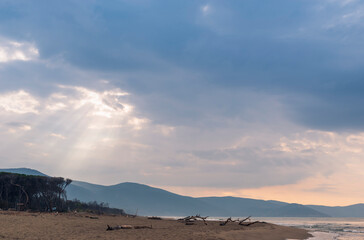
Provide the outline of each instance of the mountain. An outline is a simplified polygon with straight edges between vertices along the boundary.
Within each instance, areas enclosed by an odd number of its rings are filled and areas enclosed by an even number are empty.
[[[205,202],[215,206],[222,206],[225,210],[225,216],[256,216],[258,217],[263,216],[267,216],[267,213],[286,205],[286,203],[282,203],[278,202],[276,203],[268,201],[243,198],[231,197],[204,197],[199,199]]]
[[[234,216],[238,217],[244,216],[267,217],[328,217],[328,215],[312,209],[303,205],[297,204],[290,204],[282,202],[276,201],[269,201],[250,199],[246,198],[226,197],[206,197],[204,198],[198,198],[210,204],[217,206],[223,206],[225,210],[225,216]]]
[[[364,204],[354,204],[356,205],[344,206],[345,207],[340,206],[336,207],[332,207],[316,205],[308,205],[310,208],[328,215],[335,217],[364,217]]]
[[[91,184],[83,182],[75,181],[67,190],[68,199],[76,198],[82,201],[88,201],[95,200],[99,202],[107,202],[112,207],[121,208],[130,213],[137,213],[143,215],[177,216],[192,215],[197,213],[205,215],[211,212],[212,208],[219,215],[223,215],[223,209],[214,209],[215,207],[195,198],[178,195],[161,189],[155,188],[145,185],[134,183],[123,183],[111,186],[103,186]]]
[[[133,213],[137,212],[142,215],[180,216],[199,214],[213,216],[231,216],[238,217],[250,215],[258,217],[276,216],[285,217],[327,217],[327,215],[299,204],[289,204],[282,202],[229,197],[218,197],[196,198],[178,195],[164,190],[136,183],[123,183],[111,186],[103,186],[76,181],[68,188],[67,193],[70,199],[76,198],[82,201],[86,201],[95,200],[101,202],[108,202],[110,206],[124,209],[126,212]]]
[[[109,207],[120,208],[131,214],[138,213],[139,215],[180,216],[193,215],[198,214],[212,216],[225,216],[240,217],[245,216],[268,217],[364,217],[364,204],[360,204],[343,207],[333,207],[310,205],[291,204],[277,201],[268,201],[244,198],[230,197],[209,197],[195,198],[176,194],[160,189],[141,184],[127,182],[109,186],[98,185],[80,181],[73,181],[71,185],[67,187],[67,193],[68,199],[78,199],[85,202],[93,201],[109,203]],[[36,170],[24,168],[18,168],[16,169],[0,169],[0,171],[33,175],[48,176]]]
[[[288,204],[286,205],[281,207],[277,209],[273,209],[269,214],[269,216],[276,217],[298,217],[296,216],[303,217],[330,217],[330,215],[326,214],[323,213],[306,206],[299,204]]]

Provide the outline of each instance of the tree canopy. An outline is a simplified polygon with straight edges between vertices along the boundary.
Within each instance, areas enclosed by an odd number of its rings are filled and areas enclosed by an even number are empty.
[[[63,211],[67,210],[66,201],[67,201],[66,188],[72,181],[71,179],[65,179],[61,177],[51,177],[17,174],[4,172],[0,172],[0,208],[5,209],[13,208],[16,209],[28,209],[40,211]]]

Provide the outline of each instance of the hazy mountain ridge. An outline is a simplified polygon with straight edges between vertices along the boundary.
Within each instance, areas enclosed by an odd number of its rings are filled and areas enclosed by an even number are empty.
[[[49,176],[45,174],[34,169],[26,168],[10,168],[8,169],[0,169],[0,172],[6,172],[22,174],[28,175],[45,176]]]
[[[333,207],[317,205],[306,205],[309,207],[317,211],[336,217],[364,217],[364,204],[353,204],[355,205],[343,206],[339,206]]]
[[[251,199],[246,198],[228,197],[206,197],[198,199],[203,199],[206,202],[212,204],[216,206],[223,206],[228,216],[241,216],[250,215],[258,217],[322,217],[328,217],[329,215],[320,212],[303,205],[299,204],[292,204],[276,201],[270,201]],[[240,214],[244,212],[244,215]]]
[[[94,201],[109,203],[110,207],[120,208],[130,213],[138,212],[139,215],[179,216],[198,214],[213,216],[231,216],[238,217],[251,215],[257,217],[356,217],[364,217],[364,204],[359,204],[342,207],[332,207],[313,205],[290,204],[278,201],[268,201],[244,198],[230,197],[209,197],[195,198],[176,194],[160,189],[136,183],[127,182],[109,186],[98,185],[80,181],[73,181],[71,185],[67,188],[68,199],[78,199],[85,202]],[[32,175],[48,176],[36,170],[25,168],[18,168],[14,169],[0,169],[0,171]]]

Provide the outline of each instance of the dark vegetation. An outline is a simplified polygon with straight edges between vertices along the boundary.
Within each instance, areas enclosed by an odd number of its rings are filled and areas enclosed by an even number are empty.
[[[69,209],[69,210],[74,211],[84,212],[88,212],[96,214],[112,214],[125,215],[125,213],[122,209],[114,208],[110,208],[108,204],[106,203],[100,202],[102,203],[98,203],[95,201],[86,203],[84,202],[80,202],[80,201],[76,199],[71,201],[69,200],[67,201],[67,205]]]
[[[59,177],[37,176],[4,172],[0,172],[0,209],[29,210],[46,212],[59,211],[57,212],[74,211],[85,211],[100,214],[105,213],[124,214],[124,210],[113,208],[109,208],[107,203],[97,203],[96,201],[87,203],[80,202],[79,200],[67,200],[66,187],[71,184],[72,180]]]
[[[18,174],[1,172],[0,175],[0,208],[4,209],[13,208],[20,210],[24,210],[28,209],[40,211],[51,211],[55,210],[60,211],[65,211],[67,208],[65,198],[66,200],[66,193],[65,188],[73,181],[69,179],[49,177]]]

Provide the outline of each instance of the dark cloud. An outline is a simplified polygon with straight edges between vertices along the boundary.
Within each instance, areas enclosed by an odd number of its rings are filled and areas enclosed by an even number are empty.
[[[21,41],[34,42],[39,49],[41,60],[61,59],[75,68],[91,71],[97,76],[108,76],[113,84],[144,96],[143,100],[149,100],[140,105],[148,114],[168,120],[168,124],[190,118],[195,121],[201,117],[201,111],[191,108],[192,104],[203,104],[198,95],[205,95],[217,88],[232,89],[247,89],[282,95],[293,120],[310,128],[325,129],[363,129],[364,110],[359,103],[364,100],[362,95],[364,70],[363,49],[364,31],[360,13],[363,8],[360,2],[343,4],[338,1],[292,1],[288,0],[268,1],[224,1],[101,1],[97,0],[86,2],[69,0],[65,1],[39,1],[31,3],[27,1],[1,1],[0,31],[2,36]],[[96,80],[83,76],[75,76],[73,70],[67,74],[62,71],[46,69],[38,71],[34,64],[32,75],[25,71],[18,71],[16,67],[8,68],[5,73],[7,82],[2,81],[0,86],[12,88],[19,84],[40,89],[44,93],[51,83],[75,83],[91,85]],[[244,112],[244,108],[230,107],[225,116],[235,116],[238,111]],[[199,105],[214,112],[211,106]],[[211,96],[213,105],[218,102]],[[230,104],[240,106],[238,101]]]

